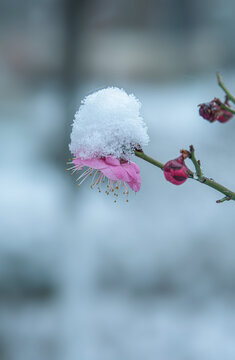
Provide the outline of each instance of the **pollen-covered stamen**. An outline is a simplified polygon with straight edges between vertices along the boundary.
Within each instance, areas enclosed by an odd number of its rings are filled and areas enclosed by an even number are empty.
[[[77,167],[74,165],[72,167],[65,169],[68,171],[72,170]]]
[[[108,179],[108,183],[107,188],[109,190],[106,190],[107,195],[109,195],[110,192],[114,192],[114,181],[110,179],[106,178]]]
[[[71,159],[67,159],[69,160],[65,163],[68,165],[71,165],[69,164],[74,165],[74,163]]]
[[[89,187],[93,188],[95,179],[96,176],[99,171],[100,170],[96,170],[92,178],[91,182],[91,186]]]
[[[102,173],[101,173],[99,177],[99,179],[98,184],[97,182],[99,192],[101,192],[102,184],[103,181],[102,180],[104,176]]]
[[[72,170],[71,173],[72,176],[77,170],[77,167],[76,166],[72,166],[72,167],[65,169],[68,171]]]
[[[114,192],[114,181],[110,179],[110,191]]]
[[[110,190],[109,179],[108,181],[107,188],[105,192],[108,196],[110,192]]]
[[[103,182],[107,184],[106,194],[112,192],[115,197],[118,197],[120,189],[121,189],[123,185],[125,195],[128,195],[127,184],[134,192],[139,191],[140,186],[141,182],[141,178],[139,174],[139,169],[137,165],[133,163],[125,161],[110,157],[100,157],[102,158],[86,159],[75,158],[73,170],[76,171],[85,168],[86,170],[81,174],[77,180],[80,181],[79,186],[86,180],[88,176],[92,176],[91,187],[97,186],[98,190],[101,191],[101,186]],[[105,181],[107,178],[108,182]]]
[[[90,169],[90,170],[84,177],[78,185],[79,186],[88,178],[90,174],[93,170],[94,169]]]
[[[92,180],[92,184],[91,186],[92,190],[96,185],[99,191],[100,192],[101,192],[102,178],[103,180],[104,176],[99,170],[97,170],[94,175]],[[95,181],[95,178],[98,173],[98,177]]]
[[[94,186],[98,185],[102,177],[102,176],[103,175],[98,172],[99,175],[95,182],[92,186],[94,187]]]
[[[114,196],[118,197],[119,196],[120,186],[120,181],[116,181],[115,188]]]
[[[125,190],[124,193],[124,194],[128,195],[128,192],[125,182],[122,182],[124,190]]]
[[[102,173],[101,173],[99,177],[99,179],[97,185],[102,185],[102,180],[104,176]]]
[[[78,181],[82,178],[88,174],[90,175],[91,173],[92,175],[93,169],[90,168],[86,170],[77,178],[76,182],[77,181]]]
[[[126,186],[126,184],[123,180],[122,185],[123,183],[123,187],[125,191],[124,190],[123,194],[126,195],[126,202],[130,201],[128,199],[129,192]]]
[[[69,160],[67,163],[69,165],[73,165],[65,170],[69,171],[72,170],[71,174],[73,174],[77,171],[82,170],[83,166],[78,166],[74,164],[74,162]]]

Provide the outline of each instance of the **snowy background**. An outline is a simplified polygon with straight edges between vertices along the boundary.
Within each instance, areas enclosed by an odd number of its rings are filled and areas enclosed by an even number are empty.
[[[75,179],[64,170],[69,157],[68,146],[73,115],[84,96],[100,88],[111,85],[122,87],[129,93],[134,93],[142,102],[142,114],[148,126],[151,142],[145,152],[163,162],[177,156],[179,149],[194,144],[206,174],[231,188],[235,189],[235,122],[210,124],[198,116],[197,104],[223,94],[216,84],[215,71],[220,70],[228,87],[235,93],[234,1],[211,0],[121,1],[110,0],[68,1],[57,0],[30,1],[2,0],[0,4],[0,148],[1,152],[0,265],[0,360],[157,360],[235,360],[235,244],[233,225],[235,210],[233,203],[215,204],[221,194],[190,180],[178,188],[165,181],[160,170],[136,158],[142,174],[142,189],[136,196],[132,194],[129,203],[119,200],[115,205],[112,199],[91,189],[86,182],[78,189]]]

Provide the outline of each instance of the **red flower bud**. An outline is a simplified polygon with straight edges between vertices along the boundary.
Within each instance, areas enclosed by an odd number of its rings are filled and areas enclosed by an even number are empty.
[[[167,181],[168,181],[176,185],[180,185],[184,183],[187,179],[190,171],[187,167],[184,161],[184,157],[182,154],[181,156],[173,160],[168,161],[164,166],[163,169],[164,175]]]
[[[225,110],[221,107],[222,103],[219,99],[215,98],[213,98],[215,99],[208,103],[204,103],[199,105],[199,114],[205,119],[213,123],[216,119],[217,120],[222,123],[226,122],[232,118],[233,114],[226,110]],[[224,104],[228,106],[229,106],[227,100]]]
[[[208,103],[199,104],[199,113],[202,117],[210,122],[214,122],[217,118],[217,116],[219,108],[218,104],[213,101],[212,101]]]
[[[222,123],[224,123],[231,119],[233,115],[233,114],[226,110],[222,109],[221,109],[218,114],[216,120],[217,120]]]

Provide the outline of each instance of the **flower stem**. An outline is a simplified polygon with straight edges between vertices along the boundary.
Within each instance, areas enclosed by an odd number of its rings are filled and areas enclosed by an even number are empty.
[[[234,114],[235,114],[235,110],[234,110],[222,103],[221,102],[220,107],[225,110],[226,110],[231,113]]]
[[[225,86],[223,82],[220,74],[219,73],[215,74],[217,75],[218,84],[225,93],[226,94],[228,99],[230,99],[235,105],[235,97],[231,95],[231,94]],[[229,110],[230,112],[232,111],[230,110]]]
[[[148,162],[156,166],[161,169],[163,169],[164,166],[165,165],[156,160],[151,157],[150,157],[143,152],[141,151],[135,151],[135,155],[138,157],[139,157]]]
[[[189,174],[189,178],[190,178],[208,186],[212,188],[225,195],[226,196],[219,200],[217,200],[217,203],[221,203],[225,201],[234,200],[235,202],[235,192],[233,192],[227,188],[211,179],[208,178],[204,176],[203,175],[200,165],[200,161],[195,158],[194,150],[193,146],[190,146],[190,158],[195,168],[197,177],[191,177]],[[147,155],[144,152],[140,151],[135,151],[135,155],[152,164],[158,167],[158,168],[163,169],[164,165],[158,161]]]
[[[200,162],[199,160],[196,160],[195,155],[195,151],[193,145],[191,145],[190,148],[190,154],[189,156],[191,160],[194,165],[196,172],[196,174],[199,180],[201,179],[202,181],[203,177],[203,174],[201,169]]]

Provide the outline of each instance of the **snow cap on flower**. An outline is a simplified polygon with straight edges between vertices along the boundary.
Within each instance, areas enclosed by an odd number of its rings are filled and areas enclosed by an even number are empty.
[[[147,132],[147,128],[140,114],[141,102],[132,94],[128,95],[124,90],[114,87],[109,87],[93,93],[85,98],[75,116],[72,129],[70,148],[71,153],[82,159],[87,159],[104,157],[109,156],[116,158],[129,160],[135,148],[144,146],[148,144],[149,140]]]

